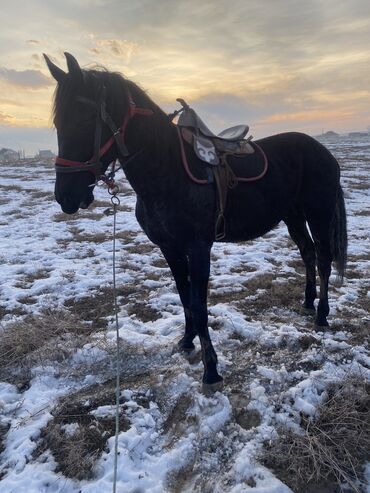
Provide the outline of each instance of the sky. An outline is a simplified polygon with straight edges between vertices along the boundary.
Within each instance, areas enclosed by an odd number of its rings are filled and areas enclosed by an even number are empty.
[[[194,107],[212,130],[217,131],[236,124],[247,123],[254,138],[286,131],[302,131],[312,135],[332,130],[342,133],[355,130],[366,130],[370,123],[370,0],[84,0],[40,0],[18,1],[0,0],[1,23],[0,36],[0,147],[23,149],[29,154],[45,149],[57,150],[55,131],[52,126],[51,115],[52,98],[55,85],[42,58],[42,52],[47,53],[61,68],[66,69],[64,51],[71,52],[86,69],[98,65],[120,72],[140,85],[165,111],[172,111],[177,107],[176,98],[181,97]]]

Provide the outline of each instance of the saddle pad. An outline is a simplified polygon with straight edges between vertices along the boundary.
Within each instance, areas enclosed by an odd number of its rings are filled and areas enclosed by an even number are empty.
[[[267,157],[261,148],[255,142],[250,142],[249,145],[252,146],[255,152],[236,156],[232,155],[227,155],[226,160],[228,165],[229,165],[238,181],[242,182],[255,181],[262,178],[265,174],[268,166]],[[205,163],[195,162],[193,160],[189,160],[189,169],[191,174],[198,180],[209,180],[209,171]]]

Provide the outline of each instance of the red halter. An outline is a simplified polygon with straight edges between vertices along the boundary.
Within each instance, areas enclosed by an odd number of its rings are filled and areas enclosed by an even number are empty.
[[[113,121],[105,109],[105,101],[102,101],[100,108],[100,121],[102,121],[108,125],[113,135],[108,140],[105,144],[95,151],[93,156],[87,162],[69,160],[57,156],[55,162],[55,167],[57,172],[66,173],[85,171],[91,171],[99,180],[101,172],[101,167],[100,158],[106,154],[116,141],[120,153],[124,156],[130,156],[124,141],[125,131],[130,120],[136,115],[151,116],[153,113],[152,109],[138,108],[132,98],[130,93],[128,93],[129,109],[125,116],[123,123],[120,127],[116,127]],[[81,100],[91,104],[92,102],[81,97]],[[100,135],[98,137],[100,141]]]

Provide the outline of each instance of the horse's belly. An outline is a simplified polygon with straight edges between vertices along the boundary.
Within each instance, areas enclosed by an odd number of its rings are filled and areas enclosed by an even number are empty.
[[[230,242],[235,242],[252,240],[262,236],[270,231],[278,225],[282,218],[274,218],[273,220],[265,221],[259,223],[254,221],[250,221],[243,223],[243,221],[238,221],[236,224],[235,221],[226,221],[226,235],[223,241]]]

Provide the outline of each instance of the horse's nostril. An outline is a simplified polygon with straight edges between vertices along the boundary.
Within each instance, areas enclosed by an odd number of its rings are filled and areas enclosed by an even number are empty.
[[[72,214],[78,211],[79,207],[79,203],[67,196],[67,197],[59,198],[58,203],[60,204],[63,211],[64,212],[68,214]]]
[[[85,209],[87,209],[93,201],[94,199],[94,197],[92,193],[91,192],[88,196],[83,199],[80,203],[80,208]]]
[[[75,204],[75,201],[69,197],[65,197],[62,201],[64,205],[69,206],[71,206]]]

